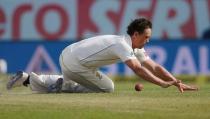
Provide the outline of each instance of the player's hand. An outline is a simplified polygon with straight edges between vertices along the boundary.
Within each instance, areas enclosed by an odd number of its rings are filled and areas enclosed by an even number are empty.
[[[198,87],[194,86],[187,85],[181,82],[181,80],[178,80],[180,81],[176,84],[175,85],[179,90],[182,94],[184,91],[197,91],[198,89]]]
[[[180,84],[182,84],[181,81],[182,80],[176,80],[174,81],[167,81],[168,85],[168,87],[172,85],[175,85],[182,94],[184,92],[183,85]]]
[[[198,87],[196,86],[192,86],[181,83],[182,84],[180,84],[184,91],[198,91]]]
[[[178,83],[177,82],[175,86],[179,89],[179,90],[182,94],[184,91],[183,86],[181,84],[183,83],[179,82]]]

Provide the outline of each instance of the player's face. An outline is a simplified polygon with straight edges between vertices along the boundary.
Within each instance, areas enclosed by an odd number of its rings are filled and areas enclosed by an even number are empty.
[[[135,48],[142,48],[148,41],[149,43],[149,40],[151,36],[152,32],[150,28],[146,28],[148,29],[145,29],[143,33],[141,34],[137,32],[134,33],[132,41],[132,47]]]

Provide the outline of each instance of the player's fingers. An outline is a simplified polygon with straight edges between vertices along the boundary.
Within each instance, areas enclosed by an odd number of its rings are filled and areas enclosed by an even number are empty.
[[[178,83],[178,88],[181,93],[185,92],[184,91],[183,87],[182,87],[181,83]]]
[[[181,84],[184,90],[187,91],[197,91],[198,89],[198,87],[196,86],[192,86],[184,84]]]
[[[194,86],[187,86],[189,87],[185,87],[184,90],[187,91],[198,91],[198,87]]]

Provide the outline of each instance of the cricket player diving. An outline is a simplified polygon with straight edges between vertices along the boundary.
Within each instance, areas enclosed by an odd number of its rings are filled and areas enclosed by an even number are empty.
[[[97,36],[82,40],[78,42],[72,44],[68,46],[64,49],[60,55],[60,66],[62,71],[62,75],[38,75],[32,72],[29,74],[25,72],[21,71],[17,72],[10,80],[7,84],[7,88],[11,89],[18,86],[30,86],[32,91],[43,93],[60,92],[80,93],[99,92],[105,92],[109,93],[114,91],[114,84],[112,80],[98,69],[103,66],[119,62],[120,61],[124,63],[138,76],[147,81],[157,85],[161,87],[166,88],[170,86],[176,86],[181,93],[187,90],[197,90],[197,87],[190,86],[183,83],[177,79],[163,67],[153,61],[146,53],[144,49],[144,45],[149,42],[149,40],[152,34],[152,23],[148,20],[144,18],[139,18],[134,20],[128,25],[127,30],[127,35],[117,36],[119,35],[105,35]]]

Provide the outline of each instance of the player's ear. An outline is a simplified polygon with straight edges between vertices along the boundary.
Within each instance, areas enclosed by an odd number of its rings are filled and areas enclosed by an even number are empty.
[[[140,34],[136,31],[135,31],[133,35],[136,37],[136,36]]]
[[[135,37],[137,37],[139,34],[136,30],[133,35]]]

